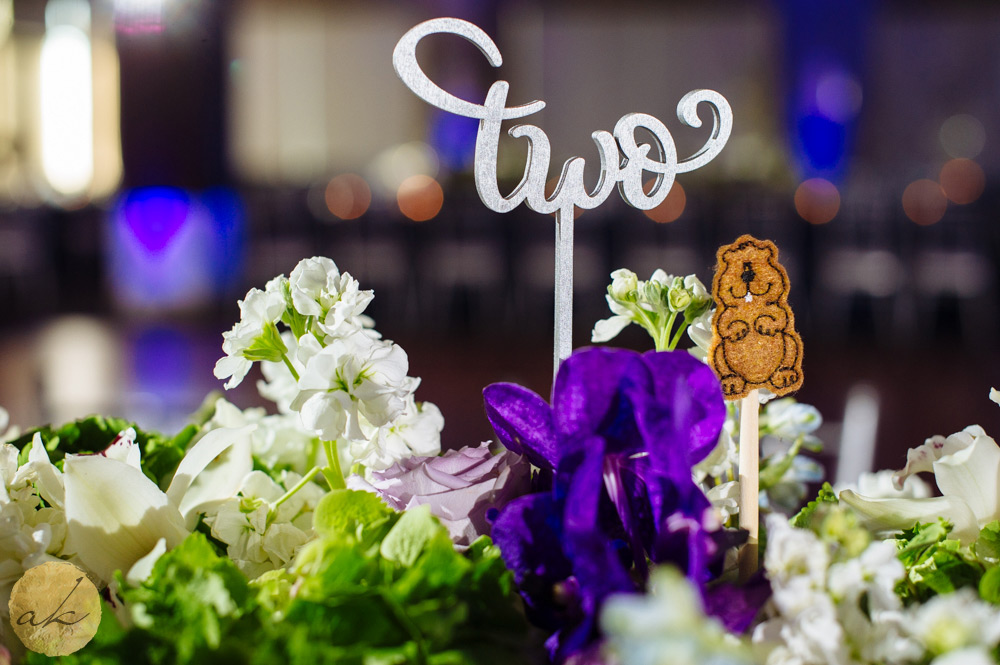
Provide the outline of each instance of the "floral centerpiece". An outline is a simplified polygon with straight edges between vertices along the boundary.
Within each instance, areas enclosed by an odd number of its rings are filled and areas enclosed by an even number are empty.
[[[147,431],[138,424],[101,416],[27,431],[8,430],[0,447],[0,607],[5,621],[0,662],[43,662],[48,658],[23,649],[10,629],[6,598],[26,570],[51,560],[79,565],[101,590],[104,617],[91,643],[60,661],[111,663],[596,663],[631,665],[687,663],[795,665],[1000,663],[1000,447],[977,426],[911,449],[904,470],[863,477],[855,488],[823,488],[802,507],[823,471],[803,453],[817,448],[818,411],[793,399],[761,397],[762,570],[748,580],[738,580],[735,553],[747,534],[738,525],[738,418],[705,360],[713,304],[700,279],[657,272],[644,282],[626,269],[613,272],[607,298],[613,315],[594,327],[593,342],[607,342],[633,322],[650,332],[655,349],[645,353],[597,346],[579,350],[562,363],[548,400],[516,384],[493,384],[484,389],[484,407],[497,441],[441,452],[442,413],[432,404],[419,401],[404,349],[380,336],[364,312],[374,295],[328,259],[316,257],[249,293],[240,303],[241,319],[226,333],[215,373],[231,389],[260,364],[259,392],[274,403],[273,411],[241,408],[212,396],[188,427],[173,435]],[[933,472],[943,496],[930,498],[919,472]],[[696,346],[677,351],[686,332]]]

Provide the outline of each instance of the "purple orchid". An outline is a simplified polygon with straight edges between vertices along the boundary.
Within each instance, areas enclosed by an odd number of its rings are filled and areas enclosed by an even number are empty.
[[[675,564],[702,587],[709,578],[709,566],[718,550],[710,524],[710,502],[692,480],[691,467],[706,457],[715,445],[726,414],[719,382],[707,366],[683,352],[653,352],[642,354],[622,349],[590,348],[576,352],[561,365],[553,390],[551,406],[535,393],[514,384],[493,384],[484,390],[487,415],[501,442],[511,451],[523,455],[553,480],[549,489],[514,500],[497,516],[492,534],[518,584],[533,621],[554,632],[547,645],[557,663],[585,648],[594,640],[596,616],[603,600],[612,593],[641,590],[648,576],[648,561]]]

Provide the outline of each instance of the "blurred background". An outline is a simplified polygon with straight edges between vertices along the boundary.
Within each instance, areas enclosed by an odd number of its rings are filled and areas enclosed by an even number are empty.
[[[444,444],[454,448],[492,437],[480,405],[483,386],[511,379],[547,395],[551,381],[553,220],[524,208],[498,215],[480,204],[471,174],[477,122],[430,108],[398,81],[391,67],[392,48],[403,33],[421,20],[443,15],[470,19],[496,39],[505,63],[494,71],[470,43],[451,35],[427,38],[417,51],[424,71],[446,90],[478,103],[497,77],[511,82],[509,105],[543,99],[547,109],[524,120],[546,131],[553,147],[551,178],[572,155],[587,158],[589,182],[597,182],[597,153],[589,133],[613,128],[619,117],[634,110],[655,115],[672,131],[682,158],[694,153],[707,137],[676,122],[675,104],[689,89],[712,88],[730,100],[736,122],[728,146],[708,167],[680,176],[663,206],[645,213],[628,207],[617,195],[577,219],[574,342],[586,346],[594,322],[608,315],[603,297],[610,271],[625,266],[646,279],[657,267],[711,281],[716,247],[746,232],[775,240],[792,281],[790,299],[805,346],[805,383],[798,398],[821,408],[828,457],[847,444],[842,472],[902,465],[906,448],[976,423],[1000,435],[1000,410],[987,399],[990,386],[1000,386],[1000,219],[1000,4],[986,0],[927,2],[876,0],[669,1],[385,0],[0,0],[0,402],[22,428],[99,412],[132,418],[147,428],[176,429],[219,383],[212,375],[224,332],[238,319],[237,298],[308,256],[327,255],[377,293],[370,310],[380,331],[408,351],[412,375],[424,377],[417,398],[437,402],[446,417]],[[501,190],[509,191],[524,170],[525,143],[505,138],[500,149]],[[228,397],[242,407],[261,403],[252,376]],[[639,330],[628,330],[617,342],[640,350],[652,346]]]

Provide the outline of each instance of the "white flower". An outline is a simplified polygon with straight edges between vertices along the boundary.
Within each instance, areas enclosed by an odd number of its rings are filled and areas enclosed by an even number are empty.
[[[995,665],[995,661],[991,655],[988,649],[980,646],[958,649],[938,657],[931,661],[930,665]]]
[[[307,345],[308,335],[300,340],[299,358],[305,358],[305,368],[298,381],[299,393],[291,407],[299,411],[304,426],[318,434],[322,439],[330,441],[345,437],[355,441],[369,438],[362,426],[381,427],[396,418],[404,409],[406,395],[415,388],[416,381],[407,377],[408,359],[402,348],[390,342],[375,341],[361,334],[356,334],[344,339],[336,339],[328,346],[317,350],[311,343]]]
[[[788,583],[795,579],[804,579],[811,588],[820,589],[825,587],[827,570],[831,561],[827,546],[811,531],[793,527],[784,516],[769,513],[766,517],[768,540],[765,555],[765,568],[772,583],[780,586]]]
[[[347,337],[367,327],[368,319],[361,316],[373,298],[372,290],[360,290],[358,281],[348,273],[341,274],[335,263],[327,257],[314,257],[300,261],[289,277],[291,298],[296,311],[303,315],[315,317],[319,324],[319,328],[328,338]]]
[[[689,353],[704,362],[707,362],[707,356],[711,343],[713,333],[712,330],[712,320],[715,311],[714,308],[710,308],[692,321],[687,331],[689,338],[694,342],[695,346],[689,349]]]
[[[1000,517],[1000,447],[978,427],[974,426],[945,439],[936,436],[919,448],[909,451],[907,467],[895,478],[905,480],[908,474],[928,467],[934,471],[936,482],[943,496],[923,499],[872,499],[848,490],[841,492],[840,498],[859,513],[867,527],[876,531],[890,532],[912,527],[916,523],[936,521],[939,516],[947,519],[954,527],[951,535],[965,544],[973,542],[984,525]]]
[[[858,556],[831,565],[829,570],[828,587],[834,598],[856,604],[857,599],[863,594],[868,593],[869,612],[885,610],[897,610],[901,608],[901,602],[894,591],[895,585],[905,575],[905,569],[897,557],[897,550],[894,542],[886,540],[872,543]]]
[[[985,431],[977,425],[967,427],[962,431],[946,437],[936,435],[925,440],[924,444],[908,451],[906,466],[892,477],[896,488],[900,489],[906,478],[914,474],[922,472],[932,472],[934,463],[943,457],[951,455],[972,446],[976,438],[986,436]]]
[[[714,486],[705,493],[707,497],[719,514],[721,524],[725,524],[729,519],[739,513],[739,494],[740,490],[739,481],[731,481]]]
[[[437,406],[429,402],[417,403],[411,394],[406,397],[404,411],[392,422],[378,429],[368,441],[352,441],[349,448],[352,459],[365,466],[367,470],[378,471],[386,469],[396,462],[415,456],[422,457],[434,456],[440,453],[440,434],[444,426],[444,420]]]
[[[784,439],[794,440],[800,436],[805,436],[815,431],[822,423],[822,418],[818,410],[813,406],[797,402],[794,398],[788,397],[769,402],[760,415],[760,428],[762,434],[768,434]]]
[[[626,269],[618,269],[611,273],[612,282],[609,295],[616,300],[625,300],[631,298],[635,298],[638,287],[638,279],[635,273]]]
[[[843,628],[838,621],[835,610],[828,596],[818,594],[812,604],[803,604],[802,610],[791,617],[783,617],[770,620],[758,625],[754,631],[752,641],[756,644],[774,646],[765,661],[766,665],[846,665],[850,662]]]
[[[731,433],[732,421],[727,418],[725,425],[721,431],[717,445],[708,456],[692,468],[693,476],[696,482],[701,482],[708,478],[721,478],[734,468],[739,459],[738,449]]]
[[[731,638],[716,620],[705,616],[698,593],[682,575],[672,568],[662,567],[653,571],[650,577],[650,591],[648,595],[626,594],[614,595],[605,602],[600,615],[601,628],[606,637],[605,651],[612,656],[611,661],[623,665],[738,665],[752,662],[749,654],[740,642]]]
[[[937,655],[968,647],[985,647],[992,650],[1000,641],[1000,613],[992,606],[980,600],[972,588],[963,588],[953,592],[935,596],[925,603],[914,608],[909,626],[914,637],[922,642],[932,654]]]
[[[711,295],[708,292],[705,286],[697,276],[692,274],[685,277],[683,282],[684,288],[688,290],[691,294],[693,299],[697,301],[702,301],[711,299]]]
[[[314,257],[301,260],[291,273],[289,279],[290,292],[294,308],[301,314],[308,316],[323,316],[331,303],[331,292],[335,293],[340,277],[340,272],[336,265],[331,259],[324,257]]]
[[[630,310],[616,301],[609,293],[606,298],[613,315],[609,318],[597,321],[592,331],[591,342],[596,343],[606,342],[614,338],[626,327],[632,322],[633,316]]]
[[[217,429],[208,433],[190,448],[178,466],[166,492],[162,492],[140,469],[136,445],[122,446],[110,455],[66,455],[64,462],[65,504],[68,530],[66,549],[77,554],[80,563],[105,584],[110,582],[115,570],[127,571],[155,548],[162,538],[168,549],[177,545],[190,532],[200,506],[213,503],[232,486],[229,482],[213,482],[206,491],[198,493],[197,505],[188,507],[187,494],[197,476],[214,460],[233,446],[239,446],[249,458],[249,427],[239,430]],[[245,469],[244,462],[233,465]]]
[[[856,484],[839,484],[834,487],[834,491],[837,495],[844,490],[852,490],[870,499],[893,498],[926,498],[931,496],[931,488],[919,476],[911,475],[905,479],[902,489],[898,489],[893,480],[895,472],[891,470],[882,470],[874,473],[866,472],[861,473]]]
[[[10,444],[0,442],[0,618],[8,615],[7,603],[14,584],[27,569],[70,553],[64,551],[66,528],[62,474],[49,460],[47,453],[39,435],[35,433],[26,463],[18,468],[18,449]],[[47,503],[47,507],[40,507],[42,498]]]
[[[214,537],[227,544],[227,554],[245,574],[254,579],[263,573],[287,565],[301,546],[311,538],[311,512],[324,493],[318,486],[311,482],[276,508],[275,503],[302,478],[298,474],[285,473],[283,479],[284,488],[261,471],[255,471],[246,476],[237,496],[222,503],[214,514],[207,516],[205,520],[210,526]]]
[[[265,333],[265,327],[278,321],[287,307],[284,298],[274,279],[268,285],[268,291],[252,288],[239,303],[241,314],[241,320],[235,324],[232,329],[224,334],[223,351],[227,354],[217,362],[213,373],[218,379],[231,378],[225,385],[225,389],[231,389],[240,384],[252,365],[252,359],[246,357],[246,353]]]

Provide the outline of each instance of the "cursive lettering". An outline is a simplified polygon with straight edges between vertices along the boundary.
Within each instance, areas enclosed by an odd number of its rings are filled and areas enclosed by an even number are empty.
[[[533,115],[545,107],[545,102],[538,100],[519,106],[506,106],[509,83],[499,80],[491,84],[483,104],[477,104],[457,97],[439,87],[422,71],[416,58],[416,46],[423,37],[438,33],[456,34],[474,43],[494,68],[503,64],[499,49],[486,33],[472,23],[455,18],[438,18],[419,24],[405,34],[394,49],[393,64],[399,77],[416,95],[431,105],[451,113],[480,120],[475,149],[475,184],[484,205],[497,212],[509,212],[523,202],[534,211],[546,214],[560,212],[564,217],[572,214],[573,206],[583,209],[594,209],[606,200],[616,185],[623,199],[634,207],[645,210],[659,206],[672,187],[676,174],[694,170],[710,162],[724,147],[732,130],[732,111],[726,99],[712,90],[694,90],[685,95],[678,104],[677,114],[681,124],[699,129],[698,104],[707,103],[713,111],[713,127],[709,138],[700,150],[688,159],[678,162],[676,147],[669,131],[657,117],[642,113],[628,113],[619,120],[612,133],[598,130],[592,134],[601,164],[600,176],[595,187],[588,192],[583,182],[585,159],[575,156],[564,163],[556,188],[550,196],[545,196],[545,186],[551,159],[551,149],[547,134],[537,126],[526,124],[514,126],[508,131],[512,137],[527,139],[528,153],[523,177],[511,193],[505,196],[500,193],[497,182],[497,156],[502,121]],[[652,189],[644,192],[643,179],[645,173],[655,174]],[[649,134],[649,142],[640,142],[635,135],[640,128]]]
[[[57,615],[57,613],[66,603],[79,586],[84,577],[78,577],[74,586],[55,610],[47,617],[43,620],[36,622],[36,614],[34,610],[29,610],[20,615],[16,621],[17,625],[22,625],[29,624],[36,627],[45,627],[53,623],[70,626],[78,623],[87,617],[89,613],[82,616],[74,621],[64,621],[62,617],[70,615],[76,615],[76,611],[68,610]]]

